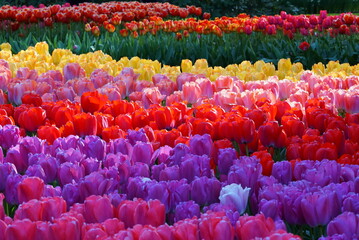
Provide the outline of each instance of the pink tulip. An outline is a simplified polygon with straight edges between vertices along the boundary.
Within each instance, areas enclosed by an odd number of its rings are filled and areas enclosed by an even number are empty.
[[[154,86],[158,88],[162,95],[168,96],[174,92],[177,88],[176,83],[171,80],[165,75],[159,74],[157,74],[152,77],[152,81],[154,84]]]
[[[33,199],[29,201],[21,204],[20,204],[18,209],[17,209],[15,214],[14,216],[14,220],[21,220],[28,219],[32,221],[41,221],[42,219],[42,211],[43,209],[42,202],[36,199]]]
[[[50,232],[53,240],[80,240],[81,232],[81,225],[82,225],[78,219],[72,216],[63,216],[60,218],[56,218],[58,219],[53,220],[53,224],[50,225]]]
[[[195,82],[186,82],[182,87],[182,98],[183,100],[189,102],[187,103],[193,104],[197,102],[200,97],[202,93],[200,86]]]
[[[105,70],[101,69],[95,69],[91,74],[90,79],[93,83],[96,89],[101,87],[107,84],[112,82],[113,81],[113,77],[106,72]]]
[[[73,79],[85,77],[85,70],[77,63],[69,63],[66,65],[65,66],[63,70],[63,73],[65,81],[71,80]]]
[[[204,97],[212,98],[213,96],[214,91],[213,89],[212,82],[207,78],[198,78],[195,82],[198,84],[201,90],[201,96]]]
[[[216,92],[220,91],[224,89],[232,90],[234,85],[234,81],[232,77],[228,76],[219,76],[216,80],[214,84],[214,87]]]
[[[7,90],[7,86],[10,82],[12,80],[12,76],[11,71],[8,67],[1,65],[0,66],[0,89],[5,90]]]
[[[181,91],[184,84],[188,82],[194,82],[198,77],[195,75],[191,73],[180,73],[182,74],[178,75],[176,81],[177,85],[177,89],[180,91]]]
[[[160,104],[161,102],[164,98],[164,96],[162,95],[157,87],[152,87],[154,88],[146,88],[142,90],[142,101],[145,108],[148,108],[150,105],[155,104]]]
[[[91,92],[96,91],[96,90],[93,83],[88,79],[86,78],[82,78],[80,79],[76,79],[71,81],[73,85],[72,85],[75,92],[78,96],[80,96],[84,93],[87,92]]]
[[[7,97],[3,90],[1,88],[0,90],[0,104],[7,104]]]
[[[44,184],[43,180],[37,177],[29,177],[25,178],[18,184],[17,189],[17,193],[18,199],[20,203],[30,201],[28,200],[35,199],[40,199],[43,193],[44,189]]]
[[[221,240],[234,239],[234,230],[231,224],[231,223],[227,217],[225,217],[223,212],[215,212],[211,213],[212,212],[208,213],[202,214],[199,225],[201,237],[202,239],[207,240],[216,239]]]
[[[85,199],[84,206],[84,213],[85,221],[88,223],[99,223],[103,222],[108,219],[113,218],[114,211],[110,201],[109,198],[105,197],[97,196],[93,195]]]
[[[120,73],[120,74],[115,77],[114,80],[115,82],[119,81],[123,81],[126,88],[126,91],[124,96],[128,96],[134,91],[135,83],[135,82],[139,76],[139,74],[135,74],[132,68],[124,68]]]
[[[270,218],[265,218],[264,214],[258,214],[254,216],[244,216],[240,217],[236,224],[235,230],[239,239],[244,240],[248,240],[258,238],[264,238],[270,235],[275,229],[275,225],[274,221]]]
[[[55,94],[57,98],[57,100],[65,100],[67,99],[73,102],[76,95],[76,94],[72,87],[60,87],[55,90]]]
[[[285,79],[283,80],[278,81],[279,91],[279,98],[282,99],[288,99],[291,94],[291,92],[294,88],[295,84],[294,82],[290,80]]]
[[[1,192],[0,194],[0,220],[4,220],[5,216],[5,212],[3,206],[3,201],[5,197],[4,196]]]
[[[229,112],[232,108],[233,106],[237,105],[237,100],[236,102],[237,97],[237,93],[233,92],[232,92],[229,90],[224,89],[224,90],[219,91],[214,93],[214,99],[215,105],[217,105],[221,107],[226,111]]]
[[[346,93],[344,97],[345,107],[345,111],[349,113],[359,113],[359,95],[357,91],[350,91]]]
[[[122,98],[121,95],[120,91],[118,90],[117,86],[109,83],[96,90],[101,94],[106,95],[110,101],[119,100]]]
[[[135,88],[134,87],[134,91],[143,91],[143,89],[148,88],[153,88],[154,86],[154,84],[152,82],[144,80],[138,80],[140,81],[136,81],[134,84]]]
[[[8,85],[8,95],[9,101],[17,105],[19,105],[22,103],[21,98],[22,98],[24,94],[32,92],[36,90],[37,83],[33,80],[24,80],[26,81],[18,82],[13,82]]]
[[[37,71],[35,70],[30,70],[30,69],[26,67],[24,68],[19,68],[16,74],[16,78],[24,80],[36,80],[38,76]]]
[[[36,230],[36,224],[28,219],[24,219],[26,220],[18,220],[13,222],[12,224],[8,225],[5,234],[5,239],[8,240],[19,240],[34,239],[35,234]]]

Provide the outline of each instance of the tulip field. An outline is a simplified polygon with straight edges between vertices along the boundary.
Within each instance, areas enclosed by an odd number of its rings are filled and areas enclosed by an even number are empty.
[[[316,14],[291,15],[283,11],[275,15],[251,16],[241,12],[235,17],[215,17],[196,6],[181,7],[168,3],[117,2],[27,6],[0,5],[0,240],[245,240],[257,239],[274,240],[318,239],[323,240],[347,240],[359,238],[359,15],[354,13],[330,14],[323,10]]]

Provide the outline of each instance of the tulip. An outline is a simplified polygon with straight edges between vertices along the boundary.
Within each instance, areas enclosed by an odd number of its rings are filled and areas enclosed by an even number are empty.
[[[3,201],[5,197],[1,192],[0,194],[0,221],[3,220],[4,220],[5,216],[5,212],[3,206]]]
[[[88,223],[101,223],[108,219],[113,218],[114,211],[110,201],[109,198],[92,195],[85,200],[84,205],[84,213],[85,221]]]
[[[191,184],[191,199],[197,203],[198,204],[203,206],[204,205],[210,204],[218,201],[218,198],[220,194],[221,184],[217,179],[213,178],[203,177],[199,177],[201,178],[196,178]]]
[[[4,149],[9,149],[17,144],[21,138],[20,134],[20,130],[17,126],[11,125],[6,125],[2,127],[0,131],[0,137],[1,141],[0,146]]]
[[[234,239],[234,230],[232,226],[227,217],[223,217],[222,218],[221,213],[212,213],[208,214],[206,213],[201,216],[199,226],[201,237],[201,238],[206,240],[215,239]]]
[[[28,200],[35,199],[40,199],[40,197],[42,197],[44,189],[44,183],[40,178],[36,177],[27,177],[22,180],[17,186],[17,194],[18,200],[20,203],[30,201]]]
[[[182,202],[177,205],[175,211],[175,219],[174,217],[175,222],[186,219],[187,218],[189,219],[195,216],[199,217],[200,215],[200,208],[198,204],[197,204],[193,201],[188,201],[186,202]]]
[[[83,137],[87,135],[96,135],[97,131],[97,121],[95,116],[89,113],[81,113],[73,116],[73,122],[75,133],[81,137]]]
[[[292,179],[292,166],[290,162],[286,161],[281,161],[283,162],[278,162],[274,163],[272,170],[272,176],[276,178],[280,183],[284,184],[288,184]]]
[[[343,240],[344,239],[352,239],[358,236],[359,232],[358,226],[357,224],[359,217],[359,215],[357,215],[351,212],[345,212],[339,215],[330,222],[329,223],[327,227],[327,235],[330,236],[335,236],[337,233],[338,235],[343,234],[344,236]]]
[[[83,108],[84,112],[88,112],[93,114],[94,112],[98,111],[105,105],[108,100],[107,96],[99,93],[98,91],[93,91],[95,92],[86,92],[81,95],[81,107]]]
[[[64,68],[63,70],[65,81],[67,81],[78,78],[85,77],[85,70],[77,63],[68,63]]]
[[[151,165],[153,164],[152,160],[153,148],[151,144],[142,142],[138,142],[134,145],[132,153],[131,160],[133,163],[138,162],[147,163],[145,164]]]
[[[275,225],[273,220],[269,218],[265,218],[265,216],[261,214],[258,214],[254,216],[244,216],[240,217],[236,224],[235,230],[238,236],[243,240],[259,238],[264,238],[270,235],[272,231],[276,230],[275,229]]]
[[[174,230],[173,228],[174,234],[174,238],[177,239],[196,239],[196,240],[200,239],[200,233],[197,219],[191,220],[193,219],[185,219],[174,224]]]
[[[59,218],[53,220],[53,224],[50,225],[50,236],[52,236],[54,240],[79,240],[81,235],[81,231],[80,228],[81,226],[79,220],[74,217],[65,215]]]
[[[58,177],[59,183],[61,186],[65,186],[64,185],[72,182],[73,181],[77,182],[84,177],[84,170],[83,166],[80,166],[80,165],[68,162],[61,164],[58,169]]]
[[[25,220],[18,220],[13,222],[12,224],[8,225],[5,234],[5,239],[12,240],[17,240],[34,239],[36,230],[36,224],[28,219],[23,219]]]
[[[235,160],[237,160],[237,158],[236,151],[232,148],[227,148],[223,149],[219,149],[218,160],[218,169],[221,174],[227,175],[229,171]]]
[[[248,199],[250,188],[247,188],[247,187],[243,189],[241,185],[233,183],[224,187],[221,189],[219,199],[221,204],[226,205],[234,205],[238,212],[241,214],[246,210]]]
[[[45,110],[39,107],[30,107],[30,108],[22,112],[19,116],[18,120],[19,126],[23,128],[28,131],[35,131],[43,124],[46,117],[46,113]]]
[[[267,147],[273,147],[278,148],[285,147],[287,144],[287,137],[285,133],[282,129],[283,128],[279,127],[278,122],[274,121],[270,121],[261,126],[258,130],[259,138],[262,144]]]
[[[53,144],[54,141],[61,136],[61,133],[59,129],[55,126],[40,126],[37,130],[37,134],[40,139],[46,140],[48,144]]]
[[[3,192],[4,192],[6,185],[6,183],[8,176],[12,174],[16,174],[17,172],[15,165],[11,163],[2,163],[4,164],[0,164],[0,191]]]
[[[200,156],[192,155],[188,155],[183,158],[187,160],[184,160],[180,165],[180,176],[181,178],[185,178],[190,182],[192,182],[195,178],[196,177],[200,177],[204,176],[211,177],[212,175],[210,164],[210,159],[206,156],[204,155]]]
[[[197,102],[202,93],[200,88],[198,84],[194,82],[187,82],[181,87],[183,88],[182,93],[182,98],[183,100],[189,102],[187,103],[193,104]]]

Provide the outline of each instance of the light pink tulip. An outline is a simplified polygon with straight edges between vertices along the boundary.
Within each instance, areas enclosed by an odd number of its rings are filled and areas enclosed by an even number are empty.
[[[200,86],[195,82],[186,82],[182,87],[182,98],[183,100],[189,102],[187,103],[193,104],[197,102],[197,101],[200,97],[202,93]]]
[[[220,91],[224,89],[228,89],[228,90],[232,91],[234,84],[234,79],[232,77],[228,76],[219,76],[216,80],[214,84],[215,90],[216,92]]]
[[[85,77],[85,70],[77,63],[69,63],[66,65],[65,66],[63,70],[63,73],[65,81],[71,80],[73,79]]]

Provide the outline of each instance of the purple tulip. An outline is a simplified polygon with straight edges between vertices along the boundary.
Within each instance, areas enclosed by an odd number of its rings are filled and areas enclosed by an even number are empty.
[[[128,133],[127,138],[132,145],[134,145],[138,142],[148,143],[149,141],[149,140],[146,134],[144,129],[143,129],[136,130],[128,130]]]
[[[151,166],[154,162],[152,160],[153,148],[151,144],[150,143],[138,142],[134,145],[133,150],[131,157],[131,161],[132,163],[141,162]]]
[[[227,175],[229,171],[235,160],[237,160],[236,150],[232,148],[228,148],[224,149],[220,149],[219,151],[218,158],[218,169],[221,174]]]
[[[46,175],[42,167],[41,166],[36,164],[37,165],[32,165],[28,167],[25,173],[25,175],[32,177],[38,177],[43,180],[47,179],[46,178]]]
[[[136,162],[135,164],[131,166],[130,171],[130,177],[145,177],[149,178],[150,176],[149,165],[146,164],[141,162]]]
[[[343,202],[342,212],[352,212],[356,214],[359,214],[359,194],[351,193],[350,192]]]
[[[180,166],[180,177],[188,180],[188,182],[192,182],[195,178],[196,177],[200,177],[205,176],[210,178],[213,175],[211,169],[210,164],[210,160],[207,155],[206,157],[205,155],[200,156],[189,154],[185,156],[184,156]]]
[[[117,190],[118,184],[112,179],[105,179],[103,175],[98,172],[93,172],[80,181],[78,186],[80,194],[80,198],[82,201],[89,196],[94,195],[102,195],[106,194],[110,192],[114,192],[116,188]]]
[[[220,191],[222,187],[220,182],[216,179],[214,178],[203,177],[199,178],[196,178],[191,184],[191,199],[201,206],[211,204],[217,202],[218,202],[219,198]]]
[[[205,134],[203,135],[198,135],[192,136],[189,142],[189,145],[191,153],[196,155],[203,156],[201,155],[206,155],[211,158],[214,150],[214,145],[211,137],[209,134]]]
[[[234,226],[238,220],[240,216],[240,214],[233,205],[224,205],[220,203],[214,203],[212,204],[203,208],[203,212],[211,211],[216,212],[225,212],[232,225]]]
[[[20,153],[20,149],[19,145],[16,145],[8,150],[5,158],[4,161],[5,162],[11,163],[15,165],[17,171],[22,173],[25,172],[28,166],[28,162],[26,157],[26,159],[22,158],[21,154]]]
[[[269,200],[263,199],[262,199],[259,204],[259,211],[263,213],[266,217],[269,217],[273,219],[281,219],[282,215],[282,206],[280,202],[278,200],[274,199]]]
[[[272,170],[272,174],[279,182],[283,184],[287,184],[291,181],[292,177],[292,166],[290,162],[286,161],[280,161],[282,162],[278,162],[274,163]]]
[[[59,163],[57,159],[48,155],[42,154],[34,154],[29,157],[29,163],[30,165],[37,164],[41,166],[45,173],[45,175],[44,182],[47,183],[53,182],[56,178],[59,165]]]
[[[90,173],[99,171],[101,166],[100,162],[97,159],[93,158],[86,158],[81,161],[80,165],[82,165],[85,171],[85,175],[89,175]]]
[[[257,158],[253,157],[241,157],[237,162],[236,160],[233,166],[232,165],[228,174],[228,184],[235,183],[240,184],[244,187],[247,187],[251,188],[250,195],[255,191],[255,189],[256,183],[258,179],[262,172],[262,167]]]
[[[148,194],[148,190],[147,185],[150,184],[156,183],[157,182],[148,178],[142,177],[135,177],[133,178],[129,178],[127,189],[127,195],[129,199],[138,198],[147,199]]]
[[[182,202],[177,205],[175,210],[175,214],[174,221],[177,222],[181,220],[189,218],[189,219],[195,216],[199,217],[200,215],[200,208],[198,204],[191,200],[191,201]]]
[[[19,127],[12,125],[6,125],[2,127],[0,131],[0,146],[4,149],[6,150],[11,148],[13,146],[17,145],[19,142],[21,138],[20,134],[20,130]]]
[[[336,213],[333,207],[335,199],[335,195],[333,192],[321,193],[315,192],[317,193],[309,193],[303,196],[301,200],[301,208],[305,221],[309,226],[314,227],[321,225],[325,225],[329,223],[329,222]]]
[[[0,192],[3,192],[5,190],[6,184],[7,179],[10,174],[16,174],[17,172],[15,165],[11,163],[2,163],[4,164],[0,164]]]
[[[62,196],[62,190],[59,186],[55,187],[54,187],[51,185],[45,185],[44,188],[43,197],[58,197]]]
[[[328,224],[327,229],[327,235],[329,236],[333,236],[337,234],[339,235],[344,234],[346,238],[344,239],[357,239],[359,236],[359,223],[358,225],[359,219],[359,215],[355,214],[351,212],[344,212],[335,218]]]
[[[162,163],[161,163],[157,165],[153,165],[151,168],[151,179],[153,179],[157,181],[159,181],[159,178],[161,171],[165,169],[166,168],[166,164]]]
[[[71,206],[75,203],[76,203],[80,201],[80,194],[79,189],[77,184],[76,183],[74,184],[67,184],[63,186],[62,191],[62,196],[66,202],[67,204],[67,206]]]
[[[184,144],[180,143],[181,144],[177,144],[172,150],[170,154],[171,155],[166,163],[167,165],[171,166],[176,165],[180,165],[181,161],[182,161],[182,157],[183,157],[191,152],[188,146]]]
[[[6,201],[11,204],[16,205],[14,204],[19,204],[17,192],[17,187],[24,177],[18,174],[13,172],[7,178],[7,180],[5,186],[5,191]]]
[[[57,151],[60,150],[67,150],[72,148],[73,149],[77,149],[79,145],[78,143],[82,140],[79,136],[78,136],[71,135],[64,138],[57,138],[54,142],[52,146],[52,155],[55,156]]]
[[[45,141],[40,139],[36,137],[24,137],[26,138],[22,138],[19,142],[19,146],[20,154],[22,158],[27,164],[29,156],[30,153],[34,154],[39,153],[43,153],[44,151],[44,147]]]
[[[307,169],[303,175],[302,174],[303,178],[304,179],[317,184],[320,186],[325,186],[331,183],[338,183],[340,179],[341,170],[341,166],[335,161],[327,160],[324,160],[316,162],[313,169]]]
[[[153,181],[147,183],[147,188],[148,194],[146,199],[145,200],[147,201],[153,199],[151,200],[157,199],[161,201],[165,206],[166,208],[166,212],[168,213],[170,209],[169,208],[169,193],[166,182],[157,182]]]
[[[356,179],[355,177],[354,184],[354,189],[355,193],[359,193],[359,177],[357,177]]]
[[[308,169],[313,169],[314,167],[315,162],[313,161],[308,160],[304,160],[295,164],[295,166],[293,172],[293,176],[295,180],[302,180],[303,178],[303,176]]]
[[[356,177],[356,170],[355,172],[354,168],[350,167],[352,165],[345,165],[341,167],[341,171],[340,182],[343,182],[354,181]]]
[[[82,166],[68,162],[61,164],[58,170],[58,177],[59,183],[61,186],[65,186],[64,185],[72,182],[73,181],[77,182],[84,177],[84,169]]]
[[[168,210],[173,211],[177,205],[181,202],[187,201],[190,200],[190,186],[185,179],[181,179],[183,180],[177,181],[177,180],[165,182],[166,183],[169,195],[168,204],[166,204],[166,206],[168,205]]]
[[[180,177],[180,169],[176,164],[175,166],[169,167],[167,167],[160,172],[159,175],[159,181],[165,181],[178,180],[182,179]]]
[[[169,157],[172,150],[172,148],[166,145],[166,146],[161,147],[154,152],[152,156],[151,162],[156,162],[156,160],[159,164],[161,163],[165,163],[167,162]]]
[[[300,190],[296,188],[293,187],[289,187],[285,190],[285,194],[282,198],[283,215],[283,219],[285,220],[290,224],[304,224],[305,220],[303,214],[301,202],[303,197],[303,192]]]
[[[84,142],[85,143],[83,151],[86,155],[87,157],[91,158],[95,158],[99,160],[103,160],[106,154],[106,142],[97,136],[86,136]]]
[[[127,139],[119,138],[109,142],[108,147],[108,152],[114,154],[121,153],[125,155],[131,155],[132,153],[133,148],[129,140]]]
[[[70,149],[62,150],[63,149],[58,150],[58,151],[55,156],[56,156],[56,158],[59,162],[60,164],[68,162],[74,163],[75,164],[81,162],[85,157],[83,153],[80,150],[71,148]]]
[[[111,166],[116,166],[116,167],[121,164],[127,161],[130,166],[130,163],[127,155],[121,154],[123,153],[118,153],[114,154],[112,153],[108,153],[105,157],[105,158],[102,163],[103,163],[103,167],[108,168],[113,167]]]
[[[109,193],[108,196],[110,200],[112,205],[113,205],[116,209],[118,205],[123,201],[127,199],[127,195],[125,194],[114,193],[116,192],[112,193]]]

